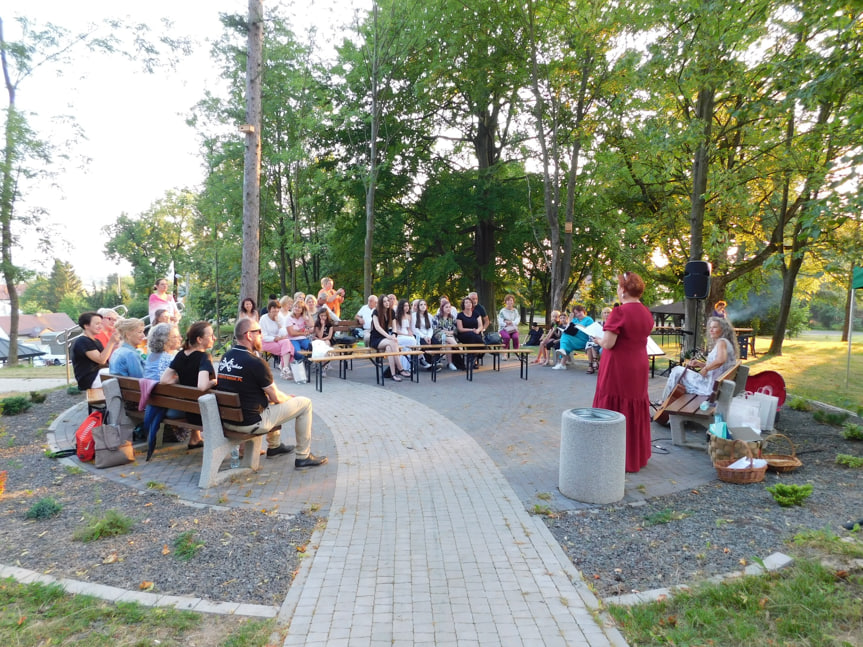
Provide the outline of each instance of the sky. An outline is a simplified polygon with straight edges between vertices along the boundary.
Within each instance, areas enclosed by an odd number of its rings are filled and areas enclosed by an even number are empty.
[[[37,271],[49,271],[55,257],[72,263],[87,290],[103,283],[110,273],[130,274],[130,267],[105,258],[103,226],[113,223],[122,213],[134,216],[143,212],[172,188],[198,188],[204,177],[196,132],[184,123],[192,107],[208,89],[218,94],[224,86],[209,58],[209,43],[221,35],[220,13],[248,13],[247,0],[89,0],[80,3],[67,0],[11,0],[3,13],[5,38],[11,42],[18,35],[12,18],[22,15],[37,23],[51,22],[74,31],[109,16],[150,25],[156,32],[164,16],[174,23],[174,32],[196,39],[201,44],[172,71],[161,70],[150,75],[118,57],[79,55],[64,77],[38,73],[21,83],[16,98],[18,107],[31,113],[30,124],[41,138],[58,143],[71,139],[64,148],[73,158],[53,180],[54,187],[45,182],[30,192],[20,207],[39,206],[48,210],[41,223],[50,229],[53,249],[47,254],[39,250],[36,239],[24,233],[20,249],[15,249],[15,263]],[[294,32],[300,34],[314,24],[324,40],[363,0],[320,0],[286,4],[302,7],[294,19]],[[72,114],[84,137],[73,136],[67,127],[57,126],[55,116]]]

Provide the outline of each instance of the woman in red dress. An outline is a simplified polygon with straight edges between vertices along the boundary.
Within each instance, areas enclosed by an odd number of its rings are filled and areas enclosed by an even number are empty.
[[[647,339],[654,326],[653,318],[650,312],[640,301],[645,285],[640,276],[631,272],[626,272],[619,276],[617,293],[620,303],[605,320],[603,337],[594,339],[603,349],[593,407],[606,409],[622,413],[626,419],[626,472],[638,472],[648,461],[651,455],[651,421],[648,388],[649,363],[646,349]]]

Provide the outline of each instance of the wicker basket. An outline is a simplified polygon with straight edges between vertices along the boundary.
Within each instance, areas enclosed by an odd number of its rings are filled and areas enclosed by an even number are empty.
[[[763,453],[762,457],[768,462],[768,469],[778,473],[790,472],[802,466],[802,462],[796,456],[795,449],[791,440],[785,435],[774,433],[764,439],[763,443],[763,447],[774,439],[780,439],[786,441],[789,448],[790,454]]]
[[[731,458],[727,460],[723,460],[715,461],[714,464],[719,480],[730,483],[740,484],[757,483],[764,480],[767,466],[759,467],[752,467],[753,455],[747,444],[742,441],[734,441],[731,448]],[[734,455],[734,447],[739,445],[743,447],[746,453],[746,457],[750,459],[750,467],[745,469],[728,469],[728,466],[737,461]]]
[[[761,443],[764,441],[737,441],[730,439],[721,438],[711,433],[707,433],[708,441],[707,451],[713,464],[721,460],[726,460],[732,456],[732,447],[735,442],[745,442],[754,456],[759,458],[761,450]]]

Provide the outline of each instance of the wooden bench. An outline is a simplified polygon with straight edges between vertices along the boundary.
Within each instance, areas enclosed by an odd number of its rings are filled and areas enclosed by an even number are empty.
[[[744,390],[750,367],[738,363],[716,380],[714,391],[710,396],[696,395],[687,393],[677,398],[664,408],[668,414],[672,435],[672,444],[697,448],[704,448],[703,433],[715,419],[715,415],[719,414],[727,420],[732,398]],[[698,442],[691,442],[686,439],[686,423],[694,423],[703,429],[698,432],[701,437]],[[705,409],[701,406],[706,403]]]
[[[222,420],[238,423],[243,421],[243,412],[238,394],[212,390],[204,394],[196,388],[177,385],[158,384],[153,387],[147,400],[150,405],[201,415],[204,442],[202,466],[198,484],[200,488],[209,488],[237,474],[240,470],[219,471],[222,462],[229,457],[233,446],[245,442],[244,455],[241,461],[242,472],[259,470],[260,464],[260,454],[264,435],[255,435],[231,431],[223,428]],[[136,419],[143,419],[143,411],[138,411],[140,396],[140,382],[137,378],[110,376],[103,384],[107,404],[108,420],[113,423],[126,424]],[[166,420],[166,424],[197,428],[199,426],[178,420]]]

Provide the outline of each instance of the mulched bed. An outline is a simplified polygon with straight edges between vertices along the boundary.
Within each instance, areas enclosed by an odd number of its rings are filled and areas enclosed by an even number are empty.
[[[776,431],[791,438],[803,466],[792,473],[776,474],[769,471],[763,483],[740,485],[714,481],[698,489],[650,500],[641,506],[613,505],[562,514],[559,518],[548,518],[546,523],[574,563],[602,598],[681,584],[693,584],[709,576],[737,571],[772,552],[788,552],[787,542],[800,531],[828,529],[839,536],[847,533],[842,524],[863,518],[863,469],[850,469],[835,464],[836,453],[863,456],[863,442],[844,440],[840,428],[817,423],[809,412],[799,412],[784,406],[776,424]],[[765,487],[780,482],[813,485],[813,493],[801,507],[784,508],[779,506]],[[786,445],[770,445],[781,451]]]
[[[45,456],[46,430],[55,416],[80,401],[82,397],[60,390],[49,393],[46,403],[36,404],[25,414],[0,417],[0,469],[8,472],[6,492],[0,499],[0,563],[30,569],[53,576],[100,583],[135,591],[143,588],[159,593],[202,597],[210,600],[281,605],[319,518],[310,514],[274,515],[259,511],[203,508],[185,504],[170,494],[157,490],[139,491],[95,476],[79,468],[71,468]],[[135,520],[130,533],[86,543],[72,538],[93,517],[101,517],[110,509]],[[43,497],[51,497],[63,506],[59,515],[43,520],[26,520],[25,513]],[[187,562],[180,558],[174,541],[188,531],[193,542],[204,544]]]

